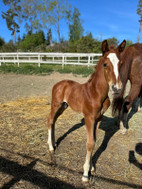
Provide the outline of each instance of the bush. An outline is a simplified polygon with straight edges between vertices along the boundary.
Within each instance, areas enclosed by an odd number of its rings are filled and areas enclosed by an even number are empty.
[[[44,36],[42,32],[38,32],[34,34],[32,33],[27,34],[24,40],[25,41],[22,41],[20,45],[20,49],[24,50],[25,51],[29,50],[33,50],[38,46],[44,43],[45,41],[45,40]]]
[[[77,46],[77,52],[82,53],[89,53],[93,52],[94,44],[94,39],[87,36],[86,36],[84,37],[83,37],[78,41]]]

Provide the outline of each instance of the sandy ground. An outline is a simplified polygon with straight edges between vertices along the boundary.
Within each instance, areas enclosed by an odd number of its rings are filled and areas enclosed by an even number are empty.
[[[53,85],[57,82],[64,79],[69,79],[77,81],[81,83],[82,83],[88,80],[88,78],[84,78],[80,76],[78,76],[76,77],[71,74],[65,74],[53,73],[52,75],[46,76],[25,75],[6,74],[0,74],[0,99],[5,101],[12,100],[13,100],[20,97],[38,96],[43,95],[51,96],[51,93]]]
[[[76,77],[71,74],[63,74],[55,73],[48,76],[38,76],[18,75],[10,74],[0,75],[0,161],[0,188],[54,188],[78,188],[113,189],[142,188],[142,112],[131,111],[129,115],[129,131],[127,135],[121,135],[118,127],[116,123],[117,118],[112,118],[111,113],[111,107],[105,114],[103,120],[97,135],[97,139],[93,156],[93,161],[96,168],[95,174],[91,176],[89,183],[84,185],[81,180],[86,151],[85,147],[86,139],[86,131],[84,121],[82,115],[75,113],[69,107],[57,122],[56,131],[56,139],[58,147],[57,146],[53,160],[49,154],[47,143],[47,117],[50,110],[51,92],[53,85],[57,82],[63,79],[71,79],[82,83],[88,80],[88,78]]]

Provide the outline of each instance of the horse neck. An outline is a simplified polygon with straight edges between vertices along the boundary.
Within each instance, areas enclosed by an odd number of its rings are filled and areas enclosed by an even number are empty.
[[[120,57],[122,62],[123,63],[121,67],[120,72],[121,81],[123,85],[122,95],[124,94],[125,88],[126,85],[129,78],[130,71],[132,62],[132,55],[133,57],[132,53],[129,53],[129,49],[125,49],[125,50],[121,55]]]
[[[107,82],[104,74],[104,69],[101,63],[99,64],[98,62],[98,64],[95,71],[92,75],[90,81],[88,81],[90,86],[91,91],[99,93],[102,99],[105,98],[106,98],[107,94],[108,96],[109,86]]]

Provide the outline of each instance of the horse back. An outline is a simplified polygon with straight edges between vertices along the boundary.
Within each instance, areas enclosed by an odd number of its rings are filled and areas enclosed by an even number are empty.
[[[142,44],[133,44],[125,49],[121,56],[121,59],[123,63],[121,67],[120,74],[122,83],[125,84],[126,84],[128,79],[129,80],[132,82],[140,82],[140,79],[142,82]]]

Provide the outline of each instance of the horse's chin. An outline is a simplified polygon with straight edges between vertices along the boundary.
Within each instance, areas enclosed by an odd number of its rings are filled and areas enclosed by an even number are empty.
[[[112,91],[111,94],[112,92],[112,96],[116,96],[120,94],[120,91],[114,91],[116,92]]]
[[[114,91],[111,89],[110,89],[112,96],[119,95],[120,93],[120,91]]]

